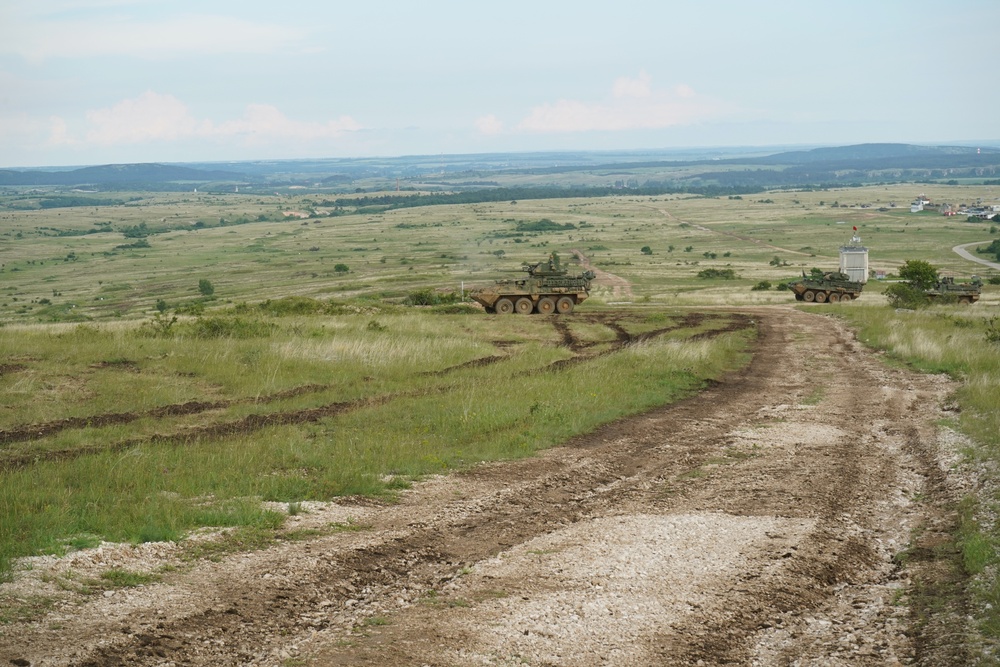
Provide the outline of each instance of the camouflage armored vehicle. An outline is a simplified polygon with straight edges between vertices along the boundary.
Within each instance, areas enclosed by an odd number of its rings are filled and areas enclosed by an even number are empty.
[[[865,283],[850,280],[847,274],[840,272],[827,272],[819,276],[807,276],[803,271],[803,278],[788,285],[795,295],[796,300],[801,301],[821,303],[829,302],[834,303],[856,299],[861,295]]]
[[[953,277],[946,277],[940,278],[934,287],[924,290],[925,295],[932,300],[942,299],[968,305],[977,302],[981,296],[982,280],[977,276],[973,276],[970,283],[956,283]]]
[[[494,285],[470,293],[471,298],[484,306],[487,312],[502,314],[516,313],[565,314],[571,313],[577,305],[589,296],[590,283],[596,275],[590,270],[574,276],[567,275],[567,270],[561,268],[558,255],[553,252],[546,263],[522,264],[522,270],[529,275],[523,278],[496,280]]]

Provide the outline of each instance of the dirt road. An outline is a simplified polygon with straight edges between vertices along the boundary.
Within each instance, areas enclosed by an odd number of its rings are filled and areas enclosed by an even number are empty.
[[[978,257],[967,250],[969,248],[975,246],[985,246],[990,244],[984,242],[976,242],[957,245],[952,248],[953,252],[966,259],[973,262],[984,265],[992,269],[1000,270],[1000,263],[991,261],[982,257]]]
[[[888,369],[840,324],[818,314],[777,308],[749,311],[761,332],[753,364],[690,400],[613,424],[534,459],[481,466],[467,473],[429,480],[404,494],[399,504],[308,505],[288,522],[300,533],[336,522],[343,530],[169,571],[162,582],[60,604],[38,622],[0,626],[0,664],[61,665],[719,665],[835,665],[966,664],[958,626],[917,619],[908,594],[914,577],[930,582],[941,568],[932,555],[951,519],[944,510],[954,491],[946,471],[954,456],[933,427],[953,386],[947,379]],[[36,568],[151,569],[173,557],[168,544],[102,549],[55,562],[39,560]]]

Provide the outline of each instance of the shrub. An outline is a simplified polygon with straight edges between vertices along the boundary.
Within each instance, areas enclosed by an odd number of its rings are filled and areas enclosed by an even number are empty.
[[[987,320],[985,337],[988,342],[1000,345],[1000,323],[996,320],[998,320],[997,316],[994,316]]]
[[[938,280],[938,270],[929,263],[923,260],[907,260],[899,270],[898,275],[911,286],[918,289],[927,289],[935,286]]]
[[[334,271],[338,273],[345,273],[349,272],[349,267],[345,264],[339,263],[334,266]]]
[[[766,291],[771,289],[772,285],[768,280],[763,280],[754,285],[751,289],[751,291]]]
[[[214,287],[211,282],[207,279],[203,278],[199,280],[198,287],[200,293],[204,296],[210,296],[214,294]]]
[[[267,299],[256,307],[262,312],[272,316],[305,315],[320,312],[324,307],[323,303],[313,298],[297,296],[289,296],[274,300]]]
[[[709,268],[698,272],[697,277],[704,279],[716,279],[733,280],[738,277],[735,273],[733,269],[723,269]]]
[[[453,292],[443,293],[427,288],[411,292],[404,300],[403,304],[413,306],[432,306],[444,304],[452,304],[460,301],[460,296]]]
[[[142,323],[138,330],[139,335],[147,337],[160,338],[164,338],[172,336],[172,329],[179,319],[175,316],[168,319],[163,312],[157,312],[151,320]]]
[[[275,326],[265,322],[240,318],[208,317],[200,318],[186,327],[187,333],[198,338],[228,338],[245,339],[270,336]]]
[[[885,295],[892,307],[897,308],[917,309],[928,305],[929,300],[923,291],[907,283],[897,283],[887,287],[884,292]]]
[[[568,230],[575,230],[576,226],[572,223],[560,224],[546,218],[533,222],[526,222],[522,221],[517,223],[516,230],[523,232],[544,232]]]
[[[646,255],[650,255],[654,254],[650,246],[646,245],[641,248],[641,250],[642,254]]]

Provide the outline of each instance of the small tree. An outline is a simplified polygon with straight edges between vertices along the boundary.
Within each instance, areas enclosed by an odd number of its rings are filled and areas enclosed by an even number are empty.
[[[885,288],[884,293],[891,307],[897,308],[916,309],[928,305],[929,299],[922,290],[907,283],[895,283]]]
[[[641,250],[642,254],[646,255],[650,255],[654,254],[650,246],[646,245],[641,248]]]
[[[211,282],[207,279],[203,278],[199,280],[198,287],[200,293],[204,296],[210,296],[214,294],[214,287]]]
[[[899,270],[898,275],[912,287],[921,290],[933,288],[936,284],[938,280],[938,270],[929,263],[923,260],[907,260]]]
[[[349,272],[349,267],[345,264],[339,263],[334,266],[334,271],[337,273],[345,273]]]

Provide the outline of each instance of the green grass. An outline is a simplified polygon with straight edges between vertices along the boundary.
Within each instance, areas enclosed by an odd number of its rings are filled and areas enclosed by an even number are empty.
[[[417,309],[402,306],[411,294],[466,292],[558,251],[572,273],[581,268],[570,252],[579,248],[598,266],[628,281],[629,292],[597,284],[577,314],[601,314],[610,303],[633,303],[626,329],[632,336],[675,325],[688,307],[794,304],[788,291],[750,289],[762,281],[783,283],[812,268],[837,269],[839,249],[857,225],[874,268],[892,273],[908,259],[923,259],[958,279],[992,273],[953,254],[951,246],[995,239],[991,226],[907,211],[916,193],[947,202],[992,200],[996,192],[976,185],[894,184],[807,192],[771,192],[734,199],[686,195],[502,202],[386,210],[345,210],[335,217],[286,218],[284,212],[323,209],[315,194],[106,193],[102,198],[128,203],[25,211],[23,194],[0,191],[0,431],[72,419],[75,425],[37,437],[1,443],[0,471],[0,577],[18,556],[90,547],[102,539],[129,541],[180,539],[197,525],[228,528],[211,547],[190,545],[191,557],[221,558],[224,553],[264,547],[281,538],[281,513],[262,512],[260,499],[291,504],[353,492],[391,496],[421,476],[486,460],[525,456],[622,415],[632,414],[697,390],[703,380],[745,362],[746,335],[732,334],[709,341],[690,341],[693,333],[725,325],[711,320],[611,354],[619,332],[587,317],[566,318],[568,330],[594,358],[550,373],[543,369],[575,355],[559,344],[563,334],[536,318],[495,318],[462,313],[463,303]],[[961,380],[957,426],[975,442],[967,456],[993,471],[1000,431],[995,347],[983,340],[985,313],[997,305],[1000,288],[987,284],[981,303],[966,311],[938,308],[914,314],[887,311],[881,283],[871,282],[857,303],[823,308],[853,318],[866,342],[921,370],[947,372]],[[981,521],[995,501],[984,494],[963,504],[962,548],[965,568],[977,576],[978,600],[1000,611],[1000,589],[988,575],[997,569],[998,529]],[[276,424],[226,435],[206,428],[341,406],[350,408],[305,422]],[[605,185],[603,173],[500,175],[501,185],[565,183],[568,177]],[[144,224],[149,247],[126,249],[124,230]],[[672,179],[687,168],[640,169],[642,179]],[[191,402],[208,406],[186,414],[159,414],[156,410]],[[1000,637],[1000,616],[985,615],[983,632]],[[704,270],[738,275],[734,280],[700,280]],[[114,423],[85,422],[107,414],[133,415]],[[202,278],[215,286],[210,299],[198,292]],[[495,357],[487,366],[462,365]],[[530,232],[540,219],[553,223]]]
[[[129,204],[28,211],[4,209],[11,197],[0,192],[0,209],[5,217],[0,246],[7,258],[0,270],[6,290],[0,292],[0,322],[102,321],[147,316],[161,298],[172,312],[203,304],[210,310],[239,303],[334,295],[349,301],[359,298],[400,301],[410,292],[431,289],[455,291],[488,282],[525,262],[538,262],[555,249],[576,269],[569,251],[580,248],[598,265],[631,281],[634,298],[647,297],[655,303],[788,302],[789,295],[770,290],[748,293],[759,281],[783,282],[812,267],[835,270],[838,250],[856,225],[871,251],[872,267],[892,271],[909,258],[925,259],[959,278],[982,271],[951,252],[951,246],[965,242],[989,243],[991,227],[930,214],[912,215],[903,205],[914,197],[914,185],[901,184],[816,192],[775,192],[739,199],[681,196],[538,200],[423,207],[302,220],[283,219],[278,210],[312,209],[311,196],[277,198],[272,195],[195,195],[191,193],[121,193],[120,200],[139,198]],[[980,186],[925,185],[918,188],[937,201],[970,201],[991,196]],[[150,248],[114,250],[126,240],[122,230],[147,222]],[[701,271],[732,271],[741,278],[721,284],[696,278]],[[110,231],[73,237],[56,236],[49,230],[86,231],[100,222],[111,222]],[[541,221],[577,227],[516,232],[517,223]],[[216,287],[211,300],[205,302],[197,287],[202,278]],[[598,288],[593,298],[623,300]],[[219,219],[253,221],[218,227]],[[211,222],[208,228],[191,228],[197,219]],[[776,255],[788,266],[769,264]],[[641,252],[645,245],[655,250],[651,256]]]
[[[560,344],[563,335],[544,318],[466,316],[411,310],[379,315],[382,328],[372,331],[368,314],[271,319],[261,315],[245,315],[267,336],[229,339],[190,337],[181,330],[167,337],[145,337],[135,325],[0,328],[7,352],[25,367],[0,381],[11,406],[1,423],[8,429],[70,417],[88,418],[43,437],[23,438],[0,448],[0,463],[10,462],[0,477],[0,562],[6,570],[12,558],[37,553],[59,553],[97,538],[120,542],[177,541],[196,526],[237,527],[217,543],[191,547],[200,558],[266,545],[286,514],[261,509],[261,500],[294,504],[352,494],[387,495],[426,474],[454,470],[483,461],[525,457],[624,415],[637,413],[697,391],[706,380],[745,363],[752,330],[725,333],[708,340],[685,341],[682,335],[727,327],[728,317],[705,320],[696,326],[607,353],[615,331],[598,324],[571,325],[578,340],[593,342],[591,355],[569,366],[546,368],[575,355]],[[90,425],[105,409],[118,416],[206,398],[214,407],[189,414],[154,414],[123,423]],[[27,374],[34,387],[71,385],[39,409],[40,396],[19,389]],[[620,318],[638,334],[651,330],[646,316]],[[498,357],[490,365],[463,365],[482,357]]]
[[[985,636],[994,641],[1000,639],[1000,581],[995,574],[1000,566],[1000,527],[993,518],[1000,509],[1000,503],[996,491],[1000,482],[996,477],[1000,454],[1000,344],[987,340],[991,313],[978,307],[968,308],[938,306],[915,312],[894,312],[884,308],[839,308],[838,312],[859,328],[859,336],[866,344],[885,351],[894,359],[926,372],[946,373],[961,382],[955,397],[961,411],[954,421],[958,429],[969,437],[970,446],[963,452],[967,462],[981,471],[985,493],[969,494],[959,505],[960,525],[954,544],[960,551],[961,565],[970,577],[976,617]]]

